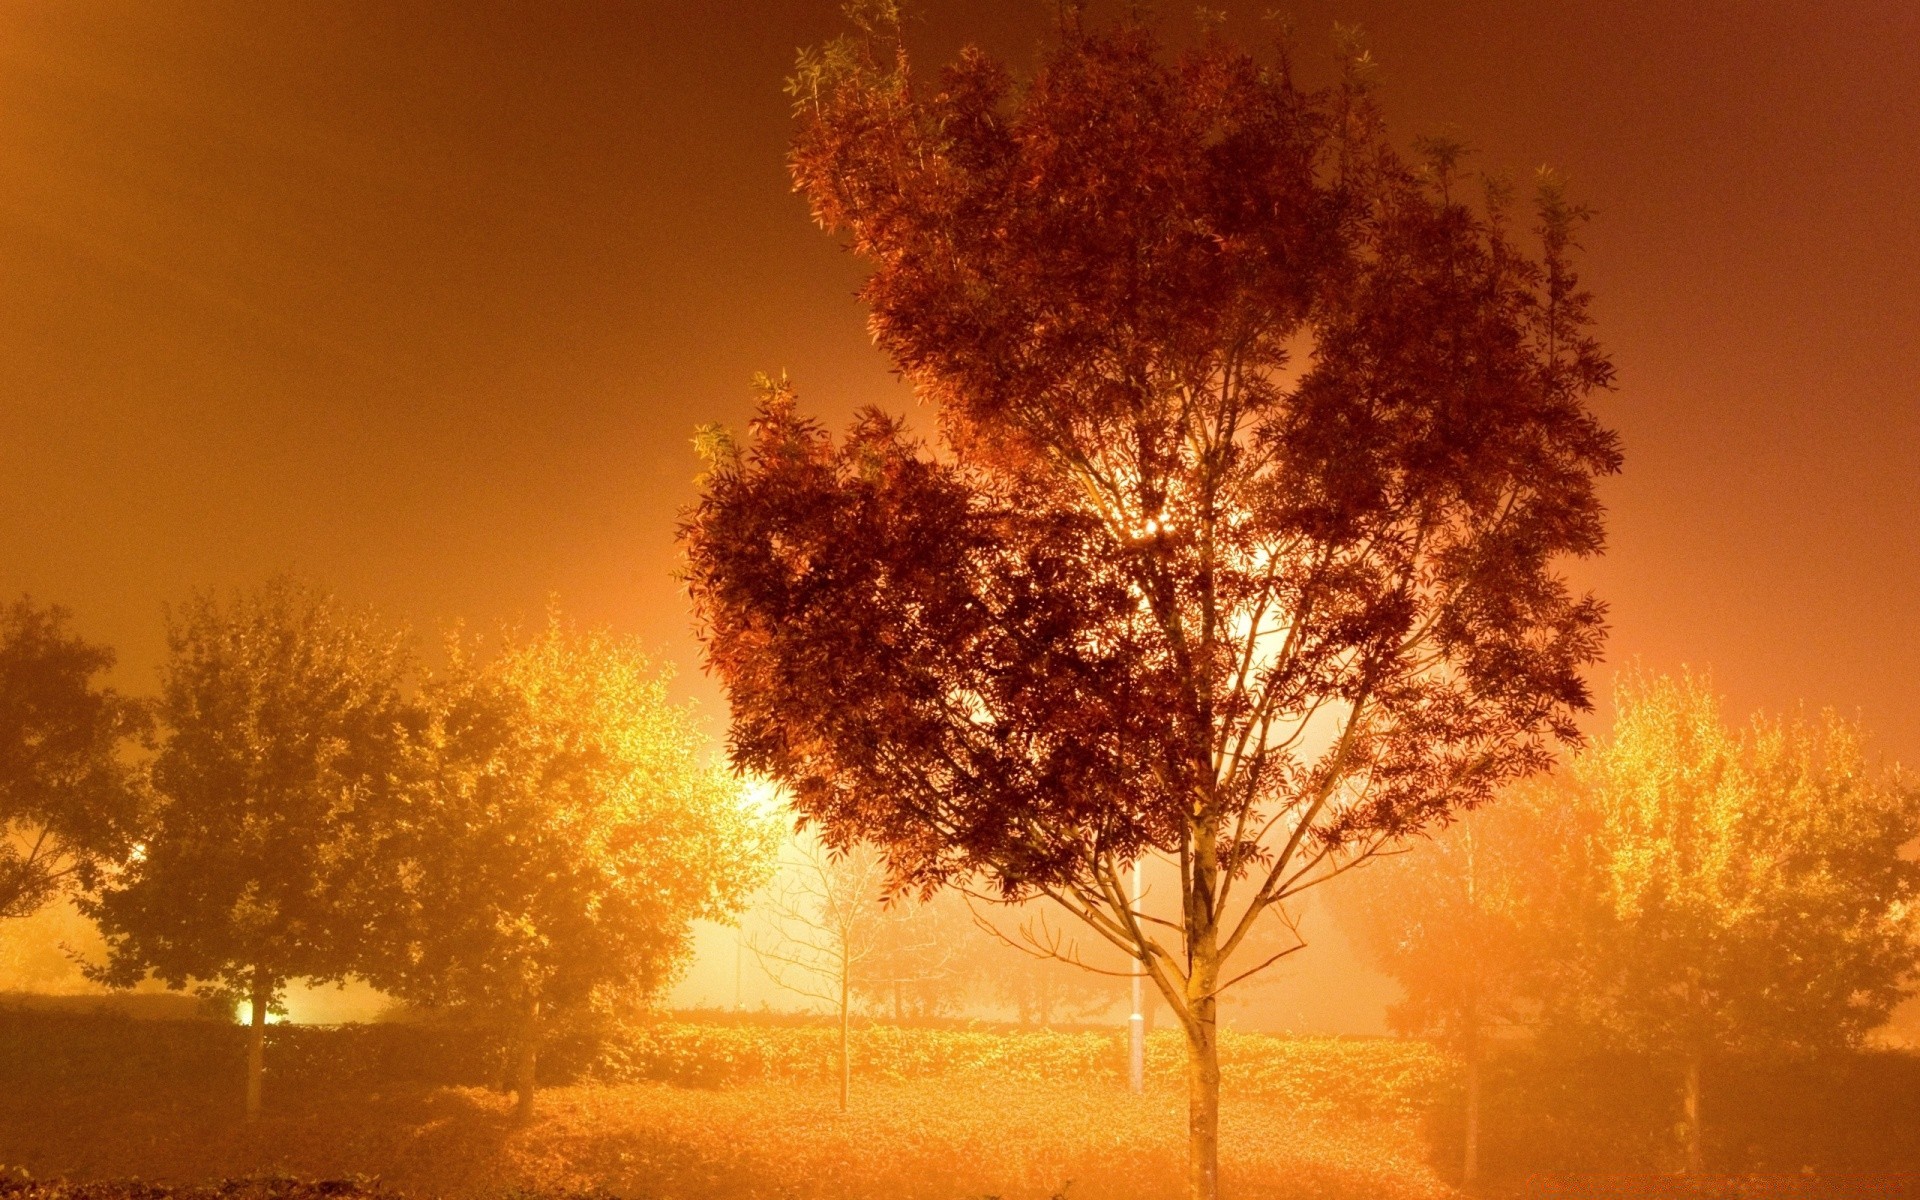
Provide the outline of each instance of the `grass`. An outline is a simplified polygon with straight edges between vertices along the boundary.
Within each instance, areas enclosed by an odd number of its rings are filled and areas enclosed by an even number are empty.
[[[849,1113],[837,1112],[832,1086],[819,1082],[756,1083],[715,1090],[658,1083],[574,1085],[545,1091],[533,1125],[513,1127],[507,1097],[483,1088],[413,1088],[391,1095],[277,1097],[275,1111],[252,1128],[237,1121],[231,1098],[182,1092],[152,1098],[8,1097],[0,1107],[0,1159],[43,1178],[138,1178],[169,1182],[279,1174],[314,1177],[370,1176],[413,1195],[487,1197],[508,1189],[594,1191],[676,1200],[1022,1198],[1069,1197],[1157,1200],[1179,1196],[1185,1112],[1180,1096],[1159,1092],[1140,1097],[1073,1086],[922,1080],[861,1085]],[[1341,1123],[1295,1118],[1275,1104],[1229,1105],[1223,1132],[1226,1185],[1237,1197],[1438,1197],[1450,1193],[1421,1162],[1422,1145],[1405,1122]]]
[[[568,1190],[600,1185],[633,1195],[671,1179],[657,1194],[702,1200],[771,1197],[897,1197],[904,1200],[987,1196],[1044,1198],[1057,1194],[1119,1200],[1160,1200],[1180,1195],[1185,1131],[1184,1100],[1160,1090],[1142,1097],[1041,1084],[919,1081],[875,1084],[859,1090],[849,1113],[838,1113],[830,1090],[816,1085],[755,1085],[704,1095],[657,1084],[569,1091],[551,1098],[545,1126],[515,1153],[530,1182]],[[1449,1194],[1419,1160],[1423,1149],[1411,1128],[1298,1119],[1270,1102],[1230,1107],[1223,1127],[1224,1182],[1230,1195],[1253,1197],[1423,1197]]]

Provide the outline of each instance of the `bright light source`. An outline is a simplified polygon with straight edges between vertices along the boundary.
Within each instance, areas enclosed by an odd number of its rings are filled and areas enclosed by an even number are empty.
[[[778,784],[759,776],[748,776],[739,790],[739,803],[741,807],[759,817],[768,817],[785,808],[787,803],[783,788]]]
[[[238,1022],[243,1025],[251,1025],[251,1001],[242,999],[236,1002],[235,1014]],[[286,1022],[285,1015],[268,1010],[265,1021],[269,1026]]]

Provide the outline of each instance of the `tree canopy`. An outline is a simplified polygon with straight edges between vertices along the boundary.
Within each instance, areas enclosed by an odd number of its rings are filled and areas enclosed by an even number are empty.
[[[1571,783],[1582,834],[1564,861],[1585,887],[1577,976],[1562,989],[1562,1020],[1644,1049],[1695,1054],[1733,1049],[1812,1050],[1855,1044],[1907,994],[1920,934],[1911,910],[1920,882],[1920,866],[1900,852],[1920,831],[1920,793],[1897,773],[1870,762],[1860,727],[1831,713],[1788,720],[1756,716],[1744,730],[1728,727],[1709,678],[1630,676],[1618,688],[1614,731],[1575,762]]]
[[[423,687],[427,718],[417,777],[423,780],[381,851],[400,875],[405,897],[369,974],[377,985],[416,1003],[453,1005],[512,1020],[521,1044],[521,1099],[530,1106],[541,1011],[648,997],[672,981],[689,958],[694,919],[728,920],[765,877],[775,827],[723,765],[709,762],[690,712],[668,700],[665,679],[629,639],[575,629],[554,615],[538,633],[489,655],[457,636],[448,643],[449,664]]]
[[[710,434],[711,470],[683,533],[709,663],[729,691],[735,761],[781,782],[831,845],[878,842],[903,887],[983,877],[1009,898],[1049,895],[1144,965],[1187,1033],[1193,1064],[1193,1194],[1213,1196],[1216,997],[1243,973],[1226,967],[1265,913],[1353,860],[1543,766],[1589,700],[1580,671],[1599,654],[1603,609],[1566,586],[1554,563],[1603,545],[1595,478],[1618,469],[1618,445],[1587,404],[1611,379],[1568,256],[1582,214],[1549,182],[1536,209],[1537,257],[1514,239],[1504,192],[1468,203],[1456,147],[1435,143],[1410,163],[1387,143],[1356,51],[1340,86],[1317,93],[1297,84],[1285,52],[1253,55],[1214,37],[1175,55],[1139,22],[1093,30],[1071,16],[1028,81],[976,51],[923,78],[882,13],[798,68],[793,177],[819,220],[872,266],[863,290],[876,340],[939,418],[936,445],[870,410],[836,443],[787,388],[771,387],[744,446]],[[1180,921],[1164,929],[1131,908],[1123,872],[1148,852],[1179,864]]]
[[[149,774],[156,802],[137,853],[89,907],[109,941],[110,959],[103,974],[113,982],[131,982],[149,972],[176,986],[207,985],[242,996],[276,995],[289,979],[338,980],[354,970],[362,923],[339,903],[365,865],[371,811],[389,797],[404,745],[406,711],[400,687],[407,660],[403,639],[368,612],[356,611],[309,583],[282,577],[225,600],[200,595],[169,614],[168,650],[156,712],[161,737]]]
[[[1560,790],[1553,782],[1531,782],[1505,792],[1495,803],[1468,813],[1345,879],[1332,893],[1338,916],[1364,952],[1403,987],[1403,998],[1388,1011],[1389,1024],[1403,1033],[1433,1037],[1470,1054],[1491,1027],[1516,1024],[1537,1015],[1541,969],[1540,908],[1554,863],[1564,844],[1555,837],[1572,831]]]
[[[1832,713],[1786,720],[1756,716],[1743,731],[1730,727],[1707,677],[1633,675],[1618,686],[1613,732],[1574,762],[1570,789],[1579,829],[1555,865],[1575,886],[1568,906],[1540,910],[1558,920],[1560,980],[1549,996],[1548,1017],[1559,1036],[1628,1047],[1685,1067],[1689,1166],[1701,1167],[1699,1076],[1702,1060],[1731,1051],[1800,1052],[1853,1046],[1911,991],[1920,927],[1914,916],[1920,866],[1900,852],[1920,831],[1920,789],[1868,759],[1863,731]]]
[[[1523,784],[1393,859],[1371,865],[1334,893],[1361,941],[1407,991],[1397,1015],[1411,1031],[1442,1034],[1473,1057],[1478,1037],[1489,1025],[1520,1019],[1562,1050],[1628,1052],[1668,1064],[1683,1080],[1685,1153],[1695,1169],[1702,1165],[1702,1066],[1725,1055],[1802,1055],[1854,1048],[1910,992],[1920,933],[1913,911],[1920,868],[1902,849],[1920,833],[1920,794],[1898,771],[1871,762],[1861,727],[1830,713],[1729,723],[1708,676],[1634,672],[1616,686],[1613,727],[1554,777]]]
[[[290,980],[338,981],[355,972],[368,950],[369,899],[380,891],[380,864],[371,852],[377,825],[398,798],[410,713],[400,687],[409,662],[404,639],[369,612],[353,610],[313,585],[285,576],[223,601],[204,594],[169,614],[168,649],[157,706],[160,740],[148,774],[154,802],[136,851],[84,906],[101,928],[109,955],[93,974],[111,984],[128,986],[151,974],[172,985],[250,1001],[254,1031],[247,1092],[250,1115],[260,1110],[260,1026]]]

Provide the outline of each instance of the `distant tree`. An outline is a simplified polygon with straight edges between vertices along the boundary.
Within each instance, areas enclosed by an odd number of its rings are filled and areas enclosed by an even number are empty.
[[[1636,675],[1619,684],[1613,733],[1574,762],[1571,797],[1581,829],[1558,864],[1564,877],[1578,882],[1578,900],[1559,930],[1563,974],[1547,1012],[1563,1035],[1585,1036],[1664,1057],[1682,1071],[1686,1165],[1702,1169],[1701,1066],[1708,1057],[1730,1051],[1809,1052],[1852,1046],[1909,993],[1920,930],[1914,910],[1920,867],[1900,852],[1920,831],[1920,793],[1897,774],[1870,764],[1858,726],[1833,716],[1785,721],[1756,718],[1742,734],[1729,729],[1708,678]]]
[[[123,754],[143,734],[147,723],[142,707],[103,685],[99,677],[113,666],[113,651],[85,641],[69,630],[70,613],[57,606],[40,607],[24,598],[0,609],[0,919],[28,917],[70,888],[94,885],[100,866],[118,861],[129,848],[137,810],[135,775]]]
[[[982,993],[1011,1010],[1020,1025],[1048,1028],[1059,1022],[1079,1022],[1113,1008],[1131,984],[1134,961],[1098,936],[1087,946],[1082,923],[1045,897],[1014,903],[995,903],[991,895],[968,891],[965,896],[980,945],[974,968],[983,979]],[[1146,917],[1143,904],[1142,920],[1164,919],[1164,913]]]
[[[30,915],[0,922],[0,992],[25,992],[67,994],[91,990],[83,967],[90,957],[97,959],[101,946],[97,928],[81,914],[70,896],[61,898]]]
[[[405,758],[409,712],[400,688],[409,663],[405,640],[367,611],[354,610],[309,583],[280,577],[225,602],[199,596],[168,615],[168,649],[157,712],[161,735],[150,773],[154,805],[135,853],[83,907],[103,931],[109,953],[93,976],[116,986],[131,986],[150,974],[177,988],[195,985],[205,994],[247,1001],[251,1028],[245,1106],[250,1120],[261,1110],[265,1021],[290,980],[339,981],[354,972],[367,951],[367,917],[361,902],[376,888],[381,868],[371,854],[377,825],[396,798],[396,776]]]
[[[1082,1021],[1113,1008],[1124,986],[1110,975],[1088,971],[1054,956],[1033,952],[1023,938],[1016,935],[992,945],[985,955],[990,994],[1011,1009],[1020,1024],[1048,1028],[1059,1022]]]
[[[375,985],[418,1005],[454,1005],[507,1026],[514,1040],[518,1120],[532,1116],[541,1033],[553,1016],[642,1001],[671,982],[689,959],[694,919],[728,920],[763,879],[773,844],[771,823],[722,765],[712,764],[688,710],[669,701],[664,677],[630,641],[603,632],[581,632],[553,615],[541,631],[488,657],[458,635],[448,642],[448,666],[423,688],[430,717],[422,744],[421,785],[385,845],[384,856],[398,864],[407,897],[382,956],[367,971]]]
[[[895,1022],[951,1014],[963,1008],[978,982],[972,953],[982,945],[970,914],[958,894],[942,893],[928,899],[907,895],[894,897],[891,904],[883,906],[866,968],[853,979],[854,994],[871,1009],[890,1014]]]
[[[1400,985],[1404,996],[1388,1013],[1389,1024],[1401,1033],[1434,1038],[1460,1056],[1466,1075],[1463,1183],[1471,1185],[1478,1178],[1482,1064],[1489,1036],[1537,1015],[1544,933],[1541,905],[1551,903],[1564,835],[1570,832],[1562,790],[1550,782],[1529,782],[1508,790],[1491,805],[1463,814],[1450,824],[1350,874],[1329,891],[1334,910],[1363,953]]]
[[[831,847],[877,842],[902,886],[925,890],[973,877],[1013,898],[1047,894],[1148,970],[1189,1047],[1189,1195],[1217,1196],[1219,994],[1266,964],[1235,955],[1279,904],[1369,853],[1543,766],[1589,700],[1580,672],[1599,654],[1603,613],[1557,574],[1558,559],[1598,552],[1604,535],[1594,479],[1618,469],[1618,445],[1586,403],[1610,378],[1567,256],[1581,217],[1551,185],[1540,195],[1537,260],[1512,239],[1498,190],[1485,208],[1462,200],[1457,147],[1434,142],[1416,165],[1389,149],[1367,89],[1372,62],[1352,44],[1342,85],[1318,94],[1297,87],[1284,52],[1258,58],[1212,36],[1174,57],[1143,24],[1083,29],[1075,5],[1028,83],[973,49],[935,78],[918,75],[883,4],[860,6],[862,30],[800,61],[792,173],[819,221],[874,266],[863,290],[875,338],[938,417],[938,449],[878,412],[863,413],[840,446],[775,387],[742,447],[708,430],[709,475],[683,532],[709,663],[729,691],[735,760],[783,784]],[[1132,909],[1124,881],[1133,860],[1153,851],[1180,865],[1178,919],[1162,927]]]

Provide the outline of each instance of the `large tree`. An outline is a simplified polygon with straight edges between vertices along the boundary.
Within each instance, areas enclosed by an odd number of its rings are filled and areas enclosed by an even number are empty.
[[[399,793],[410,719],[400,686],[409,661],[405,641],[369,612],[352,609],[309,583],[283,577],[225,600],[200,595],[169,614],[168,649],[156,712],[162,734],[149,772],[154,806],[133,856],[84,907],[105,936],[109,958],[92,972],[107,983],[127,987],[148,976],[247,1003],[250,1028],[245,1112],[256,1118],[262,1100],[264,1024],[290,980],[338,981],[353,973],[368,950],[369,897],[379,894],[381,867],[370,852],[379,826]]]
[[[373,983],[417,1004],[455,1006],[508,1026],[516,1045],[517,1118],[532,1115],[540,1039],[551,1018],[597,1003],[643,1000],[672,981],[690,957],[694,919],[728,920],[764,878],[777,830],[741,783],[707,758],[704,740],[686,708],[669,701],[665,678],[627,638],[576,629],[554,615],[537,634],[489,654],[456,636],[448,644],[448,665],[423,688],[429,722],[419,748],[419,785],[382,844],[381,857],[399,872],[404,901],[389,910],[383,950],[366,969]]]
[[[87,642],[71,631],[68,611],[22,599],[0,609],[0,918],[30,916],[69,887],[92,885],[100,867],[117,861],[129,849],[137,811],[136,776],[124,754],[146,729],[145,711],[100,681],[115,661],[111,649]]]
[[[1860,728],[1831,714],[1788,721],[1756,717],[1743,731],[1729,726],[1708,678],[1633,675],[1619,684],[1612,733],[1574,761],[1567,798],[1579,835],[1564,839],[1550,870],[1572,885],[1567,901],[1532,908],[1557,947],[1561,973],[1546,1012],[1556,1033],[1664,1057],[1682,1077],[1685,1165],[1696,1172],[1704,1166],[1701,1067],[1725,1052],[1818,1052],[1854,1045],[1910,993],[1919,935],[1920,866],[1901,852],[1920,832],[1920,788],[1869,760]]]
[[[742,446],[710,433],[707,483],[684,528],[689,581],[711,666],[729,691],[735,761],[781,782],[831,846],[878,842],[903,887],[983,878],[1008,898],[1048,895],[1143,966],[1187,1037],[1191,1196],[1217,1195],[1218,997],[1264,962],[1236,954],[1279,905],[1366,854],[1544,765],[1590,700],[1580,672],[1599,653],[1603,611],[1557,575],[1556,560],[1601,549],[1602,518],[1593,483],[1620,460],[1586,398],[1610,379],[1566,255],[1580,217],[1549,187],[1538,208],[1539,257],[1516,244],[1497,188],[1486,206],[1463,202],[1454,146],[1433,145],[1424,166],[1403,161],[1384,140],[1357,49],[1338,87],[1314,93],[1295,83],[1284,50],[1257,56],[1212,37],[1175,56],[1141,23],[1084,29],[1073,14],[1024,84],[977,50],[923,79],[883,13],[799,66],[793,172],[817,219],[872,265],[863,290],[875,338],[938,417],[938,443],[920,443],[896,420],[867,411],[838,445],[775,387]],[[1129,903],[1129,864],[1151,853],[1178,864],[1178,916],[1165,922]]]

